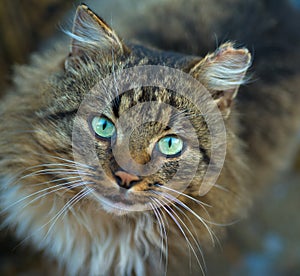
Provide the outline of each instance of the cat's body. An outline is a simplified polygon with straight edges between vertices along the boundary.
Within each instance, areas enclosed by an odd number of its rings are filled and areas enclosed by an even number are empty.
[[[261,56],[260,74],[262,79],[249,84],[240,91],[236,107],[232,108],[231,103],[240,84],[244,83],[244,76],[250,65],[249,52],[245,49],[236,49],[229,43],[222,46],[213,54],[204,59],[197,57],[164,52],[133,44],[124,44],[110,28],[82,5],[78,10],[72,33],[84,39],[74,37],[69,58],[67,47],[61,46],[49,53],[36,57],[30,65],[18,68],[14,78],[15,85],[2,103],[0,129],[3,134],[0,139],[1,208],[4,215],[4,224],[14,229],[18,238],[31,240],[36,247],[55,257],[67,270],[70,275],[150,274],[157,275],[162,274],[167,270],[170,275],[183,275],[189,271],[196,274],[203,272],[203,263],[199,247],[209,248],[214,234],[211,229],[217,233],[225,229],[221,225],[230,223],[245,213],[254,190],[269,181],[273,171],[279,169],[282,160],[286,160],[299,128],[300,112],[295,106],[300,103],[299,82],[296,74],[278,75],[280,70],[274,70],[269,79],[263,75],[268,71],[268,60]],[[227,131],[227,154],[224,166],[215,186],[205,196],[199,196],[199,184],[208,165],[210,140],[207,128],[194,107],[169,91],[161,89],[138,89],[124,95],[104,114],[113,122],[135,103],[153,100],[170,104],[180,110],[187,110],[196,129],[202,149],[201,153],[190,150],[192,156],[188,161],[200,156],[201,162],[195,178],[183,195],[177,197],[186,207],[175,201],[176,207],[169,202],[172,197],[152,201],[153,206],[160,207],[160,212],[150,210],[119,213],[112,207],[97,201],[97,197],[81,186],[78,171],[92,173],[94,184],[99,184],[105,196],[109,197],[130,178],[136,180],[135,176],[123,171],[113,159],[113,155],[105,140],[95,141],[97,155],[107,175],[102,175],[98,168],[91,168],[89,163],[74,164],[72,145],[73,121],[85,95],[97,82],[111,73],[135,65],[163,65],[179,69],[201,81],[212,94],[223,115]],[[145,150],[152,140],[169,135],[169,130],[153,124],[132,133],[130,142],[133,157],[140,164],[146,164],[152,156]],[[168,188],[165,182],[173,173],[168,171],[175,168],[180,156],[175,156],[164,161],[169,163],[163,171],[153,176],[145,177],[132,188],[146,201],[147,190],[164,191],[162,187],[152,187],[157,183]],[[289,57],[298,58],[299,54],[293,52],[284,52],[285,60],[279,67],[296,73],[299,67],[289,64]],[[215,74],[220,68],[223,75],[221,84],[216,81]],[[163,116],[170,122],[172,117],[167,111]],[[165,34],[169,42],[175,45],[171,37]],[[274,54],[269,61],[276,65]],[[169,208],[160,206],[162,201]],[[146,115],[151,117],[151,108]],[[163,241],[160,236],[168,236]],[[67,188],[66,183],[74,186]],[[97,41],[96,47],[91,41]]]

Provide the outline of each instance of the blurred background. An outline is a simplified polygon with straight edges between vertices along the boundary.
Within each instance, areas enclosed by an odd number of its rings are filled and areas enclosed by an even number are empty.
[[[260,197],[255,203],[247,219],[243,219],[235,225],[229,227],[229,234],[226,240],[221,243],[222,247],[214,249],[214,255],[207,255],[208,275],[247,275],[251,276],[270,275],[300,275],[300,151],[294,155],[298,156],[291,166],[275,180],[273,184]],[[31,53],[48,46],[58,36],[62,35],[61,26],[70,26],[70,19],[75,10],[77,3],[69,0],[0,0],[0,97],[5,93],[5,89],[10,85],[13,65],[27,63]],[[25,245],[21,245],[5,231],[1,231],[0,236],[0,275],[53,275],[52,263]],[[90,1],[91,6],[112,25],[120,29],[123,35],[130,37],[130,30],[122,30],[122,23],[126,25],[126,15],[131,14],[133,9],[142,16],[145,12],[143,1],[102,1]],[[288,0],[294,9],[300,9],[300,0]],[[160,2],[157,0],[152,0],[152,2]]]

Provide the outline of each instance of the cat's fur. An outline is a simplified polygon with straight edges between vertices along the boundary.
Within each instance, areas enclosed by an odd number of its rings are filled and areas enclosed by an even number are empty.
[[[297,75],[283,74],[271,82],[280,71],[275,68],[269,79],[263,75],[269,68],[266,63],[276,64],[276,54],[269,58],[261,57],[260,75],[262,79],[244,88],[234,109],[232,104],[238,88],[244,81],[244,76],[250,65],[250,53],[245,49],[236,49],[232,43],[226,43],[204,58],[160,51],[135,44],[123,42],[108,25],[84,6],[79,6],[73,27],[70,55],[66,46],[60,46],[52,52],[34,57],[30,65],[17,68],[14,78],[15,84],[2,103],[1,108],[0,168],[1,180],[1,206],[4,217],[4,224],[15,230],[17,237],[30,240],[38,248],[55,257],[70,275],[81,274],[100,275],[163,274],[167,268],[169,275],[203,272],[203,263],[200,250],[197,246],[209,248],[210,240],[215,238],[211,229],[217,233],[224,229],[220,226],[229,223],[242,215],[249,204],[252,190],[268,181],[271,170],[279,169],[280,160],[285,160],[295,133],[299,126],[299,109],[295,108],[300,101],[300,96],[296,87],[300,86]],[[88,91],[100,80],[109,74],[128,67],[147,64],[168,66],[182,70],[201,81],[211,93],[222,112],[227,130],[227,154],[224,166],[216,185],[204,196],[199,196],[198,189],[209,159],[210,139],[206,124],[193,106],[175,93],[164,89],[150,88],[137,89],[126,93],[106,111],[107,116],[113,121],[136,103],[153,100],[170,104],[180,110],[186,110],[197,132],[202,151],[191,151],[190,162],[197,155],[201,160],[196,176],[182,195],[178,197],[189,209],[185,208],[178,203],[176,207],[164,200],[166,210],[161,206],[160,211],[132,212],[121,213],[116,209],[104,205],[96,197],[97,192],[88,194],[70,206],[64,204],[80,195],[83,188],[73,163],[72,148],[72,128],[77,109]],[[98,168],[79,165],[80,170],[90,173],[95,189],[100,189],[106,197],[119,193],[114,174],[119,168],[114,159],[108,144],[98,140],[95,144],[99,160],[107,175],[102,175]],[[133,157],[139,164],[147,163],[150,157],[146,149],[152,139],[169,133],[158,124],[147,124],[131,134],[130,144]],[[164,184],[176,168],[179,157],[165,160],[167,165],[163,170],[142,180],[134,189],[143,199],[149,190],[167,192],[161,187],[154,187],[154,183]],[[282,53],[285,59],[299,57],[292,51]],[[69,189],[62,185],[72,180],[75,186]],[[170,36],[162,32],[171,44],[177,45]],[[55,217],[65,206],[69,207],[60,217]],[[166,120],[173,121],[172,114],[165,113]],[[161,243],[161,234],[168,237]],[[161,220],[167,221],[163,230]],[[199,48],[199,38],[195,38],[196,44]],[[193,54],[202,53],[197,48]],[[284,68],[290,68],[287,60]],[[293,73],[300,69],[295,66]],[[192,196],[197,202],[186,196]]]

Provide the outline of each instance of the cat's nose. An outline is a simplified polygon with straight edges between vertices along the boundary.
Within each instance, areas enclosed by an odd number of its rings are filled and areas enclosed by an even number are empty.
[[[141,179],[138,176],[128,173],[124,171],[118,171],[114,173],[117,181],[117,184],[121,187],[126,189],[130,189],[135,183]]]

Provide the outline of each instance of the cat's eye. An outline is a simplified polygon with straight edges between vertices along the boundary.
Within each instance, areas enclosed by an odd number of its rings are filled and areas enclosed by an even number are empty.
[[[107,139],[112,137],[116,131],[116,129],[113,123],[108,119],[104,117],[94,116],[91,122],[91,125],[93,130],[99,137]]]
[[[183,149],[183,140],[178,137],[174,136],[165,136],[158,141],[158,148],[161,153],[169,157],[172,157],[177,155],[181,153]]]

